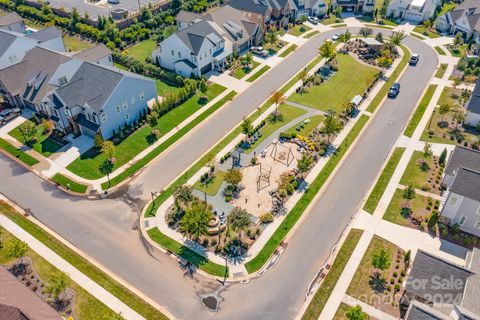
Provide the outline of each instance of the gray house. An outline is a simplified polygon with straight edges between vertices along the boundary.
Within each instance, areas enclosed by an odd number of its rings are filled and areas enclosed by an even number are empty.
[[[447,199],[442,211],[442,218],[447,220],[451,225],[458,224],[462,230],[480,237],[480,152],[471,149],[460,147],[456,147],[450,157],[447,166],[445,170],[443,184],[447,189]]]
[[[467,125],[475,127],[480,125],[480,79],[477,79],[477,81],[467,106],[467,113],[464,122]]]
[[[11,12],[4,15],[0,15],[0,29],[21,33],[25,32],[25,26],[22,18],[15,12]]]

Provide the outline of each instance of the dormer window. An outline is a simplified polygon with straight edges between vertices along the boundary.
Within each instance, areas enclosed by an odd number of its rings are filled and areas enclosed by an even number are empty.
[[[58,79],[59,85],[60,86],[62,86],[67,83],[67,78],[64,76],[63,76]]]

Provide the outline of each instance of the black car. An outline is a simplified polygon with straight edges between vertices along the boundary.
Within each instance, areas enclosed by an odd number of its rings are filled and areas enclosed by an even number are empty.
[[[418,65],[416,64],[418,63],[420,58],[419,54],[414,53],[413,55],[412,53],[411,59],[410,57],[409,64],[412,66]]]
[[[398,83],[394,83],[390,89],[388,93],[388,97],[390,98],[394,98],[399,94],[400,90],[400,84]]]

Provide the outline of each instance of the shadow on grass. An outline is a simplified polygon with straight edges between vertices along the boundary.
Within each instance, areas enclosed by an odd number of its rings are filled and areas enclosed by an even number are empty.
[[[374,292],[378,294],[385,292],[386,288],[386,283],[385,279],[381,278],[380,277],[378,274],[370,276],[370,278],[369,285]]]

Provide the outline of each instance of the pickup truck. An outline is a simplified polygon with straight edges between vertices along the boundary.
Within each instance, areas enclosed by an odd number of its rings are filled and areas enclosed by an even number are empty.
[[[0,123],[1,125],[5,124],[9,121],[21,114],[21,110],[19,108],[16,108],[12,109],[6,109],[0,112]]]
[[[251,52],[254,54],[259,55],[263,57],[267,57],[269,54],[268,50],[266,50],[262,47],[251,47]]]

